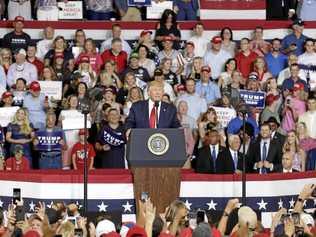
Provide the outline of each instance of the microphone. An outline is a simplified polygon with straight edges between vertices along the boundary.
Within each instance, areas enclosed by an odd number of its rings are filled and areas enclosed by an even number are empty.
[[[155,101],[154,104],[156,110],[155,117],[156,122],[155,125],[156,123],[156,128],[158,128],[158,115],[159,101]]]

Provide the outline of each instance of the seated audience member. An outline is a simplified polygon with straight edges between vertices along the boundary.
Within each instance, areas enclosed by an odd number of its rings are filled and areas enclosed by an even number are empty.
[[[203,59],[204,61],[204,65],[208,66],[212,69],[211,76],[214,80],[217,80],[224,68],[225,64],[230,57],[231,59],[231,55],[228,52],[223,49],[222,48],[222,40],[220,36],[214,36],[211,41],[211,48],[207,51],[206,51]]]
[[[200,173],[217,173],[217,168],[216,166],[218,157],[220,152],[226,148],[220,145],[220,135],[218,131],[216,130],[210,130],[208,131],[207,131],[204,138],[203,147],[199,148],[196,159],[192,160],[192,165],[195,169],[195,172]]]
[[[35,66],[37,70],[38,75],[41,75],[43,71],[44,65],[44,64],[41,60],[36,57],[36,53],[37,49],[35,44],[29,44],[27,48],[27,61]]]
[[[8,48],[12,51],[10,52],[15,52],[18,50],[22,48],[26,50],[28,45],[30,44],[31,38],[28,34],[23,31],[24,23],[24,17],[20,16],[18,16],[10,20],[14,20],[13,24],[14,30],[10,32],[3,36],[2,43],[2,47],[4,48]]]
[[[193,42],[194,46],[194,55],[197,57],[203,57],[207,49],[209,43],[209,39],[207,39],[204,35],[203,37],[204,30],[204,26],[202,22],[197,22],[193,30],[194,34],[189,40],[188,38],[188,42]]]
[[[5,139],[10,145],[10,153],[12,156],[15,146],[19,145],[23,146],[23,152],[24,156],[28,159],[30,167],[32,167],[31,145],[31,143],[34,137],[33,126],[29,121],[28,114],[27,110],[24,108],[19,108],[16,113],[14,117],[12,122],[8,124],[7,129],[6,137]]]
[[[128,66],[124,69],[121,75],[121,78],[124,78],[126,74],[130,72],[134,73],[135,77],[140,80],[146,83],[150,81],[150,76],[146,68],[143,67],[139,65],[139,57],[138,53],[132,53],[129,58],[129,62]]]
[[[283,146],[283,153],[290,152],[293,154],[292,164],[293,168],[299,171],[305,171],[306,159],[306,154],[304,150],[299,146],[299,141],[297,136],[296,135],[295,131],[289,131],[286,138],[285,142]]]
[[[303,33],[304,27],[304,23],[301,19],[297,19],[295,20],[294,20],[291,27],[292,31],[292,33],[284,37],[282,41],[282,49],[285,54],[293,53],[297,56],[301,55],[304,51],[304,43],[307,38]]]
[[[107,117],[108,123],[104,125],[98,135],[98,139],[96,145],[96,150],[99,151],[99,157],[100,155],[102,165],[100,166],[103,168],[125,168],[125,159],[124,161],[125,154],[125,146],[126,140],[125,142],[124,125],[120,121],[120,114],[118,110],[114,108],[110,108],[107,112]]]
[[[254,31],[252,40],[250,42],[250,49],[254,51],[257,55],[262,57],[270,51],[271,45],[271,44],[263,39],[263,27],[259,26],[257,26]]]
[[[231,29],[232,28],[227,27],[223,27],[225,28],[222,28],[220,34],[222,41],[222,49],[223,49],[231,55],[231,57],[234,57],[236,52],[236,42],[233,41],[233,33]]]
[[[15,58],[16,62],[12,64],[9,68],[7,76],[7,85],[10,87],[15,84],[17,79],[22,77],[26,80],[27,84],[38,80],[38,75],[36,67],[32,64],[26,61],[26,52],[24,49],[20,49],[15,53]]]
[[[202,69],[201,79],[200,81],[196,83],[196,88],[195,86],[196,93],[206,100],[207,104],[210,105],[214,103],[217,99],[221,98],[221,93],[219,88],[217,84],[212,80],[211,75],[211,68],[208,66],[203,66]]]
[[[199,9],[199,1],[197,0],[190,0],[186,1],[176,0],[174,2],[174,9],[177,14],[177,19],[178,21],[191,20],[189,21],[197,20],[197,12]]]
[[[170,9],[166,9],[163,13],[160,20],[159,24],[157,26],[156,32],[155,39],[157,42],[159,49],[162,50],[163,48],[163,43],[161,42],[165,41],[165,36],[170,37],[172,41],[174,41],[173,45],[170,46],[177,50],[180,49],[181,32],[180,32],[176,19],[176,15],[174,11]]]
[[[250,49],[250,40],[247,38],[242,38],[240,42],[240,51],[235,56],[236,62],[237,60],[237,68],[241,73],[244,78],[248,78],[249,73],[251,72],[251,68],[253,63],[258,56],[255,52]]]
[[[46,128],[41,130],[39,130],[39,132],[43,131],[48,132],[58,132],[58,136],[60,136],[61,137],[58,143],[61,146],[57,149],[44,151],[40,150],[39,151],[39,168],[42,169],[61,169],[62,167],[62,149],[67,149],[66,144],[64,133],[60,128],[56,127],[56,114],[52,111],[51,111],[47,113],[46,120]],[[36,147],[39,143],[39,139],[40,138],[36,137],[33,141],[34,146]]]
[[[128,56],[126,52],[122,49],[122,40],[119,38],[113,38],[110,49],[106,49],[101,55],[103,62],[107,62],[108,60],[112,60],[116,65],[116,72],[118,73],[122,73],[126,67],[127,65],[127,60]]]
[[[299,65],[297,64],[291,64],[290,69],[290,77],[284,80],[282,84],[282,88],[283,96],[286,97],[290,94],[290,91],[292,91],[294,87],[294,84],[302,84],[304,87],[304,91],[307,91],[308,89],[308,85],[307,87],[306,81],[300,78],[299,73],[300,72]]]
[[[307,104],[307,111],[300,116],[298,120],[298,122],[303,122],[306,126],[309,133],[310,137],[316,139],[316,99],[314,96],[310,96],[308,99]]]
[[[55,31],[53,27],[49,26],[48,26],[43,29],[43,39],[37,42],[37,47],[36,58],[37,56],[40,60],[44,60],[44,58],[47,53],[52,47],[53,42],[54,38]]]
[[[294,155],[291,151],[287,151],[283,153],[282,157],[282,161],[281,166],[276,167],[276,168],[275,172],[284,173],[300,172],[298,171],[300,170],[296,170],[293,165]]]
[[[112,43],[112,41],[117,38],[121,40],[122,46],[122,50],[128,54],[128,56],[131,52],[132,51],[130,46],[129,46],[128,42],[123,39],[121,33],[122,33],[122,29],[120,25],[118,24],[113,24],[112,27],[112,37],[107,38],[106,40],[102,42],[100,50],[100,53],[102,53],[107,50],[111,49],[113,41]]]
[[[264,174],[269,173],[274,171],[275,167],[281,163],[281,157],[282,149],[277,141],[271,139],[271,131],[270,127],[268,123],[261,124],[260,132],[260,136],[258,140],[251,145],[249,155],[249,170],[254,170],[252,171],[257,173]]]
[[[87,166],[89,170],[93,169],[95,153],[94,147],[89,143],[87,145],[87,153],[85,156],[84,146],[85,140],[85,136],[88,136],[88,131],[84,130],[85,129],[80,129],[78,134],[79,136],[79,142],[75,143],[72,147],[71,152],[71,156],[73,168],[75,170],[79,170],[81,173],[84,169],[84,159],[88,158],[87,159]]]
[[[13,154],[15,156],[8,158],[5,162],[5,170],[8,171],[26,171],[30,170],[30,166],[31,168],[29,161],[24,155],[24,149],[22,145],[17,145],[14,147]]]
[[[45,127],[46,115],[46,111],[49,107],[49,104],[48,97],[41,93],[41,88],[39,82],[35,81],[30,84],[29,88],[29,92],[25,97],[23,102],[23,106],[28,109],[30,122],[33,124],[34,128],[39,129],[41,129]]]
[[[152,77],[155,69],[156,67],[156,65],[153,59],[150,58],[150,53],[149,49],[146,45],[142,44],[141,44],[137,47],[136,51],[138,52],[139,60],[138,58],[139,66],[145,68],[148,72],[150,77]]]
[[[242,171],[242,155],[239,151],[240,147],[240,139],[238,135],[229,135],[228,138],[228,148],[223,149],[221,152],[220,151],[216,160],[216,173],[222,174],[226,174],[241,173]]]
[[[201,96],[196,93],[196,84],[194,79],[190,78],[188,78],[185,83],[186,88],[186,92],[182,95],[178,96],[177,103],[180,101],[185,101],[188,105],[188,115],[195,119],[196,122],[200,116],[207,110],[207,104],[205,99],[200,97]]]

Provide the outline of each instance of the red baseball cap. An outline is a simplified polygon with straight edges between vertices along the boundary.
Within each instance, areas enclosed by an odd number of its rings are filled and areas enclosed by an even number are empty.
[[[173,37],[169,36],[164,36],[163,39],[164,43],[166,41],[174,41]]]
[[[88,132],[84,129],[80,129],[78,134],[80,135],[78,136],[88,134]]]
[[[37,92],[41,90],[40,83],[36,81],[35,81],[31,82],[31,84],[29,85],[29,89],[35,92]]]
[[[140,37],[142,37],[146,35],[146,34],[150,34],[151,36],[152,32],[152,31],[147,30],[143,30],[140,34]]]
[[[129,237],[136,236],[136,235],[140,237],[147,237],[147,235],[144,228],[143,228],[139,226],[136,225],[130,229],[127,234],[126,237]]]
[[[176,91],[179,92],[183,92],[184,91],[185,92],[186,91],[186,87],[182,84],[180,84],[176,86]]]
[[[102,234],[101,237],[121,237],[119,236],[121,235],[116,232],[112,231],[112,232],[106,234]]]
[[[279,96],[277,95],[270,94],[266,96],[266,104],[269,105],[270,105],[275,101],[279,99]]]
[[[210,72],[211,70],[212,69],[208,66],[202,66],[201,71],[201,72],[205,71]]]
[[[59,52],[60,53],[55,53],[54,56],[55,59],[60,58],[64,59],[64,54]]]
[[[222,42],[222,40],[220,36],[214,36],[211,41],[212,43],[217,44]]]
[[[89,56],[84,55],[84,56],[81,57],[79,63],[90,63],[90,61]]]
[[[5,99],[11,96],[12,98],[13,96],[13,94],[9,91],[7,91],[2,94],[2,99]]]
[[[293,87],[293,91],[304,90],[304,84],[300,83],[295,83]]]
[[[23,20],[25,20],[23,16],[17,16],[14,18],[14,22],[20,22],[18,21],[23,22],[25,21]]]

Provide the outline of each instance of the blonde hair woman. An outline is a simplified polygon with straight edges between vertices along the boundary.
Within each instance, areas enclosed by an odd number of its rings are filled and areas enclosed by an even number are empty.
[[[32,124],[29,122],[28,113],[27,109],[23,108],[19,108],[15,114],[15,115],[12,122],[8,124],[7,128],[6,139],[7,142],[10,143],[10,152],[12,156],[14,149],[16,145],[22,145],[23,147],[24,156],[28,159],[30,164],[32,164],[31,149],[31,143],[34,137],[34,133]]]

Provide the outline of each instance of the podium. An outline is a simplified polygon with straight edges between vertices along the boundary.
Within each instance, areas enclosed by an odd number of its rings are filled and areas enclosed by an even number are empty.
[[[179,197],[180,185],[180,170],[183,166],[186,160],[186,153],[185,148],[184,133],[183,129],[132,129],[127,147],[127,159],[133,174],[134,192],[136,203],[138,206],[138,200],[140,200],[142,192],[148,192],[149,196],[157,208],[158,213],[162,213],[169,204],[174,200]]]

